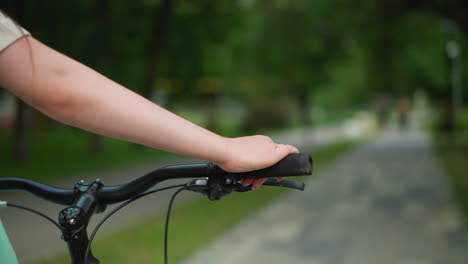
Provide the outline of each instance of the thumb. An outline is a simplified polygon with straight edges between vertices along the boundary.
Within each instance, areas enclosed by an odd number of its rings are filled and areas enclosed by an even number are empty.
[[[295,153],[299,153],[299,150],[295,147],[291,145],[285,144],[277,144],[277,148],[276,150],[278,154],[281,158],[283,158],[289,154]]]

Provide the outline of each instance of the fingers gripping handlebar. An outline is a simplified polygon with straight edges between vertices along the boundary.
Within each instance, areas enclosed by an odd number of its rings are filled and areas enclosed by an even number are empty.
[[[208,177],[228,177],[234,180],[238,180],[250,178],[264,178],[273,177],[296,176],[304,176],[312,174],[312,159],[310,155],[305,153],[298,153],[296,154],[291,154],[287,156],[283,159],[274,165],[270,167],[254,171],[238,173],[232,173],[224,171],[213,163],[209,163],[210,168],[209,169]]]

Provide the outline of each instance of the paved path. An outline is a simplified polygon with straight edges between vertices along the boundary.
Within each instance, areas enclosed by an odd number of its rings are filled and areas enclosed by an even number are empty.
[[[226,235],[189,260],[185,264],[204,264],[215,263],[232,264],[237,263],[351,264],[468,264],[468,239],[458,210],[439,163],[434,154],[427,136],[420,132],[407,132],[389,131],[365,146],[344,157],[331,167],[323,170],[308,184],[304,193],[292,192],[255,216],[240,224]]]
[[[59,239],[61,234],[57,228],[41,218],[30,213],[12,208],[0,210],[0,216],[6,228],[21,263],[28,263],[45,256],[55,255],[66,251],[66,244]],[[76,182],[81,179],[92,181],[99,178],[107,185],[113,185],[125,183],[154,169],[167,165],[194,162],[198,160],[177,157],[162,161],[152,161],[130,167],[102,171],[94,173],[88,173],[69,178],[67,181],[58,183],[54,186],[70,188]],[[163,211],[166,207],[172,192],[164,192],[148,197],[128,206],[125,210],[115,215],[101,228],[100,235],[139,221],[146,217],[151,217]],[[293,144],[303,149],[319,148],[347,135],[340,125],[316,129],[296,130],[278,133],[271,136],[278,142]],[[59,211],[64,207],[51,204],[32,195],[24,192],[1,192],[0,200],[4,200],[38,209],[56,220]],[[177,199],[178,203],[188,200],[193,194],[189,192],[185,192]],[[102,215],[96,215],[90,223],[90,227],[94,226]]]

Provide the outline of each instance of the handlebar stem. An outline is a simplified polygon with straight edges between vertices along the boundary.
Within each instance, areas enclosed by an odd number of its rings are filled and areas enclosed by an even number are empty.
[[[102,212],[105,210],[105,206],[99,203],[97,198],[99,191],[103,186],[102,182],[98,178],[95,182],[89,183],[82,181],[76,184],[74,190],[76,199],[72,205],[62,210],[59,214],[59,223],[62,228],[62,239],[67,242],[71,258],[72,264],[85,264],[85,255],[89,240],[87,232],[87,227],[90,219],[94,212]],[[90,252],[87,263],[92,264],[98,264],[100,263]]]

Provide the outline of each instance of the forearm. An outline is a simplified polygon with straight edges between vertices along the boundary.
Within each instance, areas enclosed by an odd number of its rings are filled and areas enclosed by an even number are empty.
[[[82,69],[81,73],[67,77],[64,84],[69,84],[70,94],[75,90],[80,90],[78,102],[72,102],[63,109],[59,106],[44,110],[45,113],[67,124],[97,133],[180,154],[192,156],[217,162],[223,157],[225,148],[225,139],[178,116],[164,109],[131,91],[106,78],[92,79],[94,74],[90,69]]]
[[[16,58],[13,62],[8,59],[9,53],[18,52],[13,49],[29,49],[25,39],[20,40],[0,54],[0,65],[8,61],[9,65],[3,68],[1,75],[2,84],[44,113],[64,123],[100,134],[117,138],[156,148],[222,163],[225,152],[226,139],[191,123],[175,115],[103,76],[91,69],[57,52],[30,38],[30,44],[31,52],[21,52],[25,55],[20,59]],[[13,75],[21,74],[24,78],[18,79],[8,78],[8,74]],[[27,53],[32,55],[32,65],[30,59]]]
[[[51,49],[30,37],[24,37],[11,45],[0,53],[0,86],[4,86],[28,103],[46,114],[64,123],[97,133],[176,153],[213,161],[224,169],[233,172],[251,171],[271,166],[289,154],[299,152],[294,146],[273,143],[270,138],[263,136],[252,136],[236,138],[224,138],[187,121],[173,114],[83,65]],[[258,187],[263,183],[264,179],[250,180],[243,182]]]

